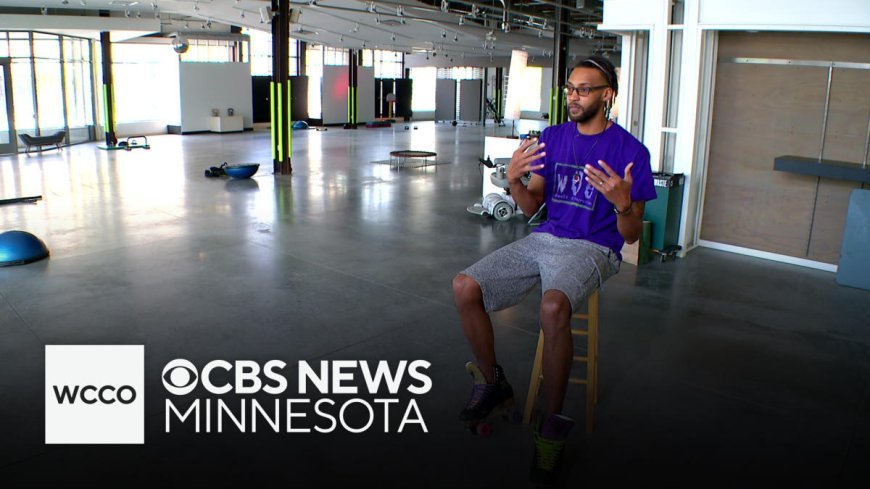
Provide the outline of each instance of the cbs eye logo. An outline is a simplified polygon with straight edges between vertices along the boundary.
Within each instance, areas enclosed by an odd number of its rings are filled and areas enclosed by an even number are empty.
[[[196,367],[189,361],[184,359],[175,359],[166,364],[162,372],[162,378],[164,386],[171,394],[180,396],[188,394],[194,390],[198,381],[198,376]]]

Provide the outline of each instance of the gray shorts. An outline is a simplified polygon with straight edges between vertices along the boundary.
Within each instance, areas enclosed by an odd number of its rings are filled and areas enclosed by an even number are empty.
[[[619,270],[620,261],[615,253],[606,247],[584,240],[561,238],[542,232],[534,232],[525,237],[494,251],[460,273],[471,277],[480,284],[485,308],[488,312],[504,309],[518,303],[540,282],[542,286],[542,294],[548,290],[559,290],[568,297],[573,311],[582,310],[586,298]]]

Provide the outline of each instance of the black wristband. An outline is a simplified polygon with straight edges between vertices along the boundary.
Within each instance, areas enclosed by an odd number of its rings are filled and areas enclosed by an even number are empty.
[[[619,211],[614,205],[613,211],[619,216],[623,216],[629,214],[632,209],[633,203],[634,202],[630,202],[626,209],[622,211]]]

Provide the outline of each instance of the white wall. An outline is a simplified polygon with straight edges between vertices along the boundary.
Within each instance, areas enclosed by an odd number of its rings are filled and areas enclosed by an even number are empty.
[[[822,2],[815,0],[736,0],[722,1],[702,0],[700,4],[698,23],[705,28],[715,28],[720,30],[733,29],[817,31],[870,32],[870,2],[866,0],[826,0]]]
[[[139,121],[141,122],[118,123],[116,125],[116,136],[121,140],[124,138],[132,136],[145,135],[163,134],[167,133],[167,125],[165,121]]]
[[[374,67],[358,67],[357,100],[357,123],[364,123],[375,121],[375,98]]]
[[[323,70],[322,85],[322,118],[323,124],[342,124],[348,122],[348,90],[349,74],[347,66],[324,66]]]
[[[208,131],[212,108],[218,108],[222,115],[226,115],[227,108],[234,108],[234,115],[242,115],[245,128],[253,128],[252,103],[252,87],[249,63],[207,63],[185,62],[180,64],[179,75],[180,80],[181,120],[182,132]]]

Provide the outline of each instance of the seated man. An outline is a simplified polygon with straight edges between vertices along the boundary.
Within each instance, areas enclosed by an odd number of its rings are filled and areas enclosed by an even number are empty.
[[[537,479],[550,479],[556,474],[566,438],[574,422],[561,413],[573,356],[570,320],[573,311],[582,308],[586,297],[617,271],[621,262],[620,251],[625,241],[632,243],[640,238],[645,202],[656,197],[651,171],[649,151],[627,131],[609,120],[609,110],[617,93],[617,77],[613,65],[602,57],[591,57],[577,64],[572,70],[564,88],[570,121],[544,130],[538,141],[526,139],[513,154],[507,173],[512,195],[525,214],[532,215],[546,202],[548,219],[529,235],[490,254],[457,275],[453,282],[454,295],[462,326],[486,383],[475,383],[471,398],[459,418],[465,421],[478,420],[514,395],[496,359],[492,324],[488,313],[518,304],[537,283],[541,283],[540,323],[544,333],[543,382],[547,405],[542,421],[535,435],[535,458],[532,475]],[[521,182],[521,176],[533,172],[527,188]]]

